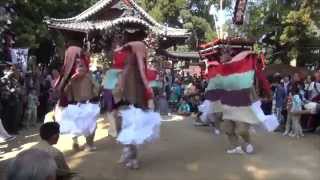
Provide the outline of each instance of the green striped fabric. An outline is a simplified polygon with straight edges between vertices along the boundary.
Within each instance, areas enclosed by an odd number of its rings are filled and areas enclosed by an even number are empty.
[[[222,75],[214,76],[216,77],[210,79],[208,86],[206,90],[207,91],[220,89],[230,91],[245,89],[251,88],[253,86],[254,78],[254,70],[253,70],[246,72],[242,73],[234,74],[226,76],[220,76]]]

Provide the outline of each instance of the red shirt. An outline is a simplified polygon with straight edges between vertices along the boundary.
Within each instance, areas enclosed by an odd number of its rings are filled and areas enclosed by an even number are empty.
[[[115,52],[114,51],[113,59],[113,63],[112,68],[119,69],[124,69],[125,65],[125,61],[128,55],[128,51],[124,50],[121,51]]]

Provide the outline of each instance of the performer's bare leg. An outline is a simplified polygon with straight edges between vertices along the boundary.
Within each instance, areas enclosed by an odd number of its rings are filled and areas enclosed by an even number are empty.
[[[214,129],[214,134],[219,135],[221,133],[221,129],[222,119],[223,115],[222,112],[216,112],[218,113],[213,113],[212,117],[213,115]]]
[[[137,169],[139,168],[138,157],[138,149],[136,145],[131,144],[129,145],[125,145],[123,149],[123,151],[121,157],[119,161],[119,163],[121,163],[125,165],[125,167],[132,169]]]
[[[72,138],[73,142],[73,150],[78,151],[80,150],[80,148],[78,140],[78,136],[75,136]]]
[[[221,130],[221,128],[223,113],[221,112],[217,113],[214,113],[215,115],[214,119],[215,117],[215,127],[219,130]]]
[[[95,148],[94,144],[95,131],[96,131],[95,129],[94,132],[88,136],[84,137],[86,138],[86,144],[89,151],[96,150],[96,146]]]
[[[236,122],[236,134],[240,136],[243,139],[244,143],[243,145],[242,143],[242,149],[247,153],[253,153],[253,147],[251,143],[250,132],[249,133],[250,125],[250,124],[242,122]]]
[[[242,154],[245,152],[249,154],[253,153],[254,149],[254,148],[251,143],[250,135],[249,130],[250,126],[248,123],[240,122],[235,122],[230,120],[227,120],[223,121],[223,129],[227,136],[229,141],[230,145],[231,148],[227,150],[227,153],[232,154]],[[240,145],[239,138],[239,136],[243,139],[244,143],[245,144]]]
[[[227,136],[228,140],[230,144],[230,148],[228,149],[234,149],[239,146],[239,140],[235,130],[236,130],[236,123],[233,121],[229,120],[225,120],[222,125],[223,130]]]
[[[136,145],[129,145],[131,155],[130,153],[130,155],[128,163],[127,162],[126,167],[130,168],[131,169],[137,169],[139,168],[138,161],[138,149]]]

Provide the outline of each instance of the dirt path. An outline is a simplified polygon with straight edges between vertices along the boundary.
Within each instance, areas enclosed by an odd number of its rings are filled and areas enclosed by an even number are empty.
[[[226,146],[226,140],[224,136],[212,136],[208,128],[204,127],[194,127],[191,120],[182,120],[182,118],[171,118],[162,123],[161,139],[156,143],[142,147],[141,152],[141,169],[136,171],[131,171],[123,168],[116,163],[120,155],[121,146],[115,143],[111,138],[107,138],[107,127],[105,122],[99,124],[96,140],[98,150],[90,153],[86,152],[73,153],[71,150],[71,141],[70,137],[62,136],[60,141],[57,147],[66,153],[70,166],[81,173],[84,178],[88,180],[169,180],[263,180],[320,180],[320,135],[308,135],[300,140],[295,140],[284,137],[278,134],[262,134],[258,133],[253,135],[253,139],[257,152],[255,155],[248,156],[244,155],[228,155],[223,152]],[[20,135],[17,147],[22,147],[3,155],[0,159],[1,168],[0,173],[4,174],[4,165],[7,159],[16,156],[14,155],[23,149],[28,148],[37,142],[38,138],[36,134],[33,134],[29,131]]]

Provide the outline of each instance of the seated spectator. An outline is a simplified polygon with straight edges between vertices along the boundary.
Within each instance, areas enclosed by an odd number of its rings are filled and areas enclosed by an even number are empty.
[[[196,86],[192,83],[191,83],[188,85],[187,86],[184,92],[185,97],[186,96],[189,96],[194,95],[198,93],[197,90]]]
[[[180,86],[177,84],[173,84],[171,88],[169,100],[170,108],[173,112],[175,112],[177,107],[175,106],[178,104],[180,97]]]
[[[197,114],[199,113],[198,107],[201,103],[201,99],[199,95],[195,95],[189,98],[189,103],[191,110],[192,113]]]
[[[178,109],[178,114],[180,115],[187,116],[191,115],[191,110],[190,105],[185,101],[186,100],[182,98],[180,101],[180,103]]]
[[[44,124],[40,127],[40,136],[42,140],[41,142],[31,148],[34,149],[38,149],[49,153],[54,159],[56,163],[57,167],[57,173],[56,171],[57,180],[61,180],[72,179],[77,178],[76,173],[71,171],[65,160],[64,155],[61,151],[51,145],[56,145],[59,139],[60,127],[58,123],[54,122],[49,122]]]
[[[7,176],[6,180],[56,180],[56,175],[57,167],[54,158],[47,152],[36,149],[29,149],[18,154],[14,160],[9,164]]]
[[[200,106],[201,102],[201,97],[197,95],[190,97],[190,99],[189,104],[191,108],[191,112],[195,115],[196,118],[195,119],[194,125],[197,126],[208,126],[209,124],[210,123],[204,122],[202,121],[200,117],[202,114],[202,112],[200,112],[198,107]]]

